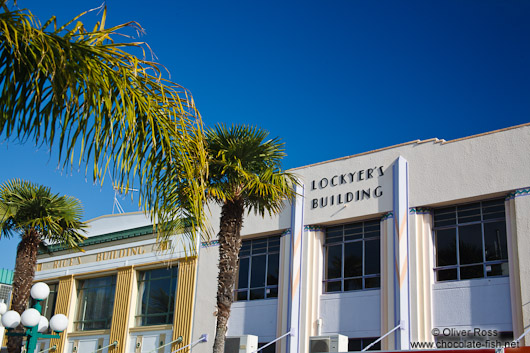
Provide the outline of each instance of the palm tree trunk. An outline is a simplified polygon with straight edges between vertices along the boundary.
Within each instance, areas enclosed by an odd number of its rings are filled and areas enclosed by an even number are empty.
[[[13,286],[11,310],[14,310],[21,314],[27,308],[30,291],[32,286],[35,273],[35,268],[37,257],[38,246],[41,241],[37,233],[34,229],[29,229],[22,237],[22,239],[18,245],[15,269],[13,280]],[[7,348],[9,353],[21,353],[22,337],[8,337]],[[14,332],[23,332],[22,326],[19,326]]]
[[[213,347],[213,353],[224,353],[225,339],[227,328],[227,324],[230,314],[233,297],[233,292],[237,271],[239,252],[241,245],[240,234],[243,218],[244,204],[242,200],[227,202],[223,205],[220,224],[219,239],[219,269],[218,282],[217,305],[217,321],[216,334]]]

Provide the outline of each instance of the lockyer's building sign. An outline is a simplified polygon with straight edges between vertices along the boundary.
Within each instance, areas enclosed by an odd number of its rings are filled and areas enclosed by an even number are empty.
[[[311,209],[324,208],[330,206],[344,205],[353,202],[365,200],[373,198],[380,198],[383,194],[383,188],[381,184],[374,187],[363,187],[362,183],[368,180],[374,179],[378,179],[384,176],[384,171],[383,166],[376,166],[376,167],[358,170],[356,171],[343,173],[311,181],[310,192],[320,190],[329,190],[330,195],[311,198]],[[341,189],[339,193],[335,192]]]

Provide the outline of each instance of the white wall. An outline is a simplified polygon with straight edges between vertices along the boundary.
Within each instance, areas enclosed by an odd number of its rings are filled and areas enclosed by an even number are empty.
[[[379,337],[381,329],[381,312],[380,307],[381,299],[380,290],[365,290],[340,293],[333,293],[323,294],[321,297],[320,317],[322,318],[322,335],[338,333],[345,335],[351,338],[356,337]]]
[[[153,331],[131,332],[129,337],[128,352],[131,353],[137,352],[136,349],[136,345],[137,337],[141,335],[141,346],[139,352],[143,353],[154,352],[158,353],[157,349],[160,345],[161,339],[160,335],[165,334],[164,344],[169,344],[172,340],[172,330],[159,330],[157,331]],[[163,353],[170,353],[171,351],[172,345],[170,344],[163,348]]]
[[[495,329],[501,331],[512,331],[512,323],[510,301],[509,277],[503,277],[501,278],[478,279],[435,283],[433,286],[433,327],[440,328],[452,328],[471,329],[475,328],[486,329]]]
[[[208,334],[208,342],[201,343],[192,348],[193,353],[211,353],[215,336],[216,320],[216,307],[218,263],[218,246],[200,247],[199,252],[197,273],[196,294],[193,314],[192,329],[192,342],[199,340],[202,334]]]
[[[103,337],[103,343],[102,347],[109,345],[109,335],[99,335],[97,336],[86,336],[72,337],[68,337],[64,353],[91,353],[95,352],[98,348],[98,340]],[[77,352],[73,352],[74,341],[79,341]],[[97,353],[108,353],[108,348],[103,349]]]
[[[277,309],[278,299],[264,299],[262,300],[256,300],[236,302],[232,303],[232,309],[230,318],[228,324],[228,329],[227,336],[253,335],[258,336],[258,342],[263,343],[271,341],[276,338],[277,317]]]

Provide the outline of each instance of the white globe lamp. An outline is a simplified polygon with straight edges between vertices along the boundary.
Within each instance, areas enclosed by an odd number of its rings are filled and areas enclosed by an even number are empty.
[[[68,325],[68,321],[67,317],[63,314],[55,314],[51,319],[49,323],[50,328],[54,331],[56,332],[60,332],[65,331]]]
[[[21,322],[23,326],[28,327],[33,327],[38,325],[40,320],[41,315],[39,311],[33,308],[31,308],[24,311],[21,316]]]
[[[45,283],[40,282],[35,284],[31,287],[30,293],[31,297],[36,300],[43,300],[47,298],[50,292],[50,290],[49,286]]]
[[[16,311],[10,310],[3,314],[2,317],[1,321],[3,326],[9,329],[11,329],[15,328],[20,324],[21,320],[21,316]]]
[[[41,315],[38,325],[38,332],[42,333],[46,331],[48,329],[49,325],[48,319],[46,317],[42,316]]]
[[[6,313],[7,309],[7,305],[2,301],[1,303],[0,301],[0,315],[4,315]]]

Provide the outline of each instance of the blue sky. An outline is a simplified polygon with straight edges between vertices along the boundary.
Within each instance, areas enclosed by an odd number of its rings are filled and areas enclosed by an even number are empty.
[[[159,61],[170,71],[172,80],[191,90],[207,127],[220,122],[258,125],[285,140],[287,156],[284,165],[287,169],[414,140],[436,137],[447,140],[530,122],[530,2],[513,0],[375,1],[369,0],[291,1],[157,1],[109,0],[107,22],[109,26],[131,20],[139,22],[147,33],[139,39],[149,43]],[[48,185],[56,192],[78,197],[85,206],[85,220],[112,213],[113,193],[111,184],[93,185],[90,176],[85,177],[84,170],[66,173],[56,168],[56,156],[30,145],[20,145],[12,140],[0,142],[0,182],[17,177]],[[29,8],[43,23],[52,15],[56,15],[59,23],[64,23],[78,13],[99,6],[101,1],[18,0],[18,8]],[[0,268],[14,268],[16,240],[1,239]],[[125,198],[119,200],[127,211],[137,210],[136,205]],[[97,15],[93,14],[83,19],[89,28],[97,21]]]

